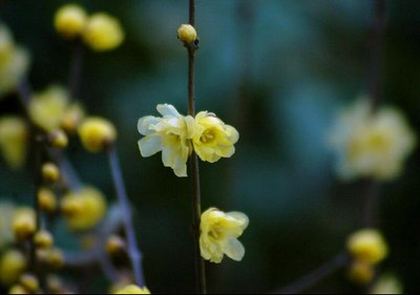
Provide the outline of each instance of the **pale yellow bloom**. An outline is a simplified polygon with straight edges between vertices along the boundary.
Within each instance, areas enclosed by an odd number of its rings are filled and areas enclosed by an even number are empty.
[[[78,103],[72,103],[66,110],[61,120],[61,126],[66,132],[71,133],[75,131],[79,126],[85,117],[85,112],[82,106]]]
[[[370,294],[402,294],[404,293],[402,285],[400,281],[394,276],[389,274],[386,274],[381,276],[371,289]]]
[[[82,122],[78,129],[79,136],[82,143],[86,150],[94,153],[99,152],[103,150],[109,145],[115,141],[117,136],[117,132],[113,124],[109,121],[105,119],[98,117],[89,117]]]
[[[89,18],[85,31],[83,33],[83,37],[86,44],[90,46],[93,50],[98,51],[106,51],[111,50],[121,45],[124,39],[124,33],[122,28],[118,20],[112,16],[105,13],[96,13]]]
[[[51,132],[60,127],[61,121],[67,109],[69,101],[69,97],[67,91],[60,86],[54,85],[49,87],[45,90],[41,92],[34,95],[31,100],[29,106],[29,113],[32,121],[40,127],[47,131]]]
[[[72,230],[81,231],[92,229],[94,227],[101,221],[105,215],[107,204],[104,195],[97,189],[93,187],[85,187],[77,191],[71,192],[65,195],[62,200],[61,208],[66,218],[68,225]]]
[[[142,157],[148,157],[162,151],[162,161],[165,167],[170,167],[178,177],[187,177],[187,171],[186,163],[192,151],[188,125],[192,124],[192,116],[185,117],[179,114],[177,110],[172,105],[166,104],[161,104],[157,106],[157,110],[163,117],[146,116],[139,119],[138,124],[138,130],[140,134],[145,136],[138,143]]]
[[[354,233],[348,238],[347,243],[347,248],[351,256],[360,261],[363,261],[370,264],[376,264],[380,262],[387,257],[388,253],[388,247],[385,240],[380,232],[374,229],[363,229]]]
[[[234,154],[235,150],[234,144],[239,140],[239,134],[235,128],[226,124],[221,119],[217,118],[215,114],[204,111],[197,114],[194,121],[193,128],[191,132],[194,149],[201,160],[213,163],[217,161],[221,158],[229,158]]]
[[[192,25],[188,24],[183,24],[178,28],[177,33],[177,35],[180,40],[188,44],[192,43],[197,40],[197,33],[195,29]]]
[[[0,258],[0,282],[5,285],[9,286],[16,282],[24,271],[27,265],[26,260],[24,256],[20,251],[14,250],[8,250],[4,252]]]
[[[35,233],[36,229],[36,217],[35,212],[32,208],[28,207],[21,207],[14,211],[14,214],[12,218],[12,228],[15,238],[20,239],[27,239],[31,237]]]
[[[22,119],[18,117],[12,116],[0,118],[0,150],[5,160],[9,166],[13,169],[20,168],[24,163],[26,159],[28,140],[28,128],[26,122]]]
[[[352,262],[349,269],[348,274],[349,279],[353,282],[360,285],[365,285],[371,282],[375,275],[375,267],[371,264],[364,261],[362,261],[355,259],[357,260],[352,261]]]
[[[9,31],[4,25],[0,24],[0,96],[9,92],[15,89],[28,70],[29,64],[29,56],[25,50],[20,47],[15,45],[12,35]]]
[[[58,9],[55,15],[54,20],[54,25],[57,32],[66,38],[74,38],[82,34],[86,26],[88,17],[85,10],[81,6],[74,4],[67,4]]]
[[[223,260],[223,256],[226,255],[230,258],[236,261],[241,261],[245,253],[245,249],[241,242],[239,242],[237,238],[241,236],[244,230],[248,227],[249,221],[248,217],[244,214],[239,212],[231,212],[225,213],[215,208],[210,208],[202,214],[200,226],[200,244],[201,256],[205,259],[215,263],[219,263]]]
[[[8,245],[12,242],[13,242],[12,219],[15,211],[15,207],[12,203],[6,202],[1,202],[0,205],[0,249]]]
[[[352,179],[358,177],[371,177],[378,180],[390,180],[395,178],[401,173],[403,166],[405,160],[415,147],[416,141],[416,136],[409,127],[403,115],[395,109],[390,107],[382,107],[373,113],[367,100],[360,100],[353,107],[349,109],[340,116],[336,125],[332,132],[330,140],[332,147],[338,156],[338,162],[337,169],[339,176],[345,179]]]
[[[139,287],[136,285],[129,285],[125,287],[114,292],[112,293],[115,294],[151,294],[148,288],[144,287],[143,288]]]

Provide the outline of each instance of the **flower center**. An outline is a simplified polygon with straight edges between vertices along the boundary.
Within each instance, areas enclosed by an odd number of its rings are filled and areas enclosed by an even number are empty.
[[[219,226],[214,226],[209,232],[209,236],[214,239],[216,240],[220,240],[222,239],[224,235],[223,236],[223,232]]]
[[[204,131],[200,138],[200,141],[205,144],[208,143],[212,142],[215,138],[216,136],[214,130],[210,129],[208,129]]]

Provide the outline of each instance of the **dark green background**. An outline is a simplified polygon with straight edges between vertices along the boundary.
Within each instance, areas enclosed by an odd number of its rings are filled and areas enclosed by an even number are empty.
[[[237,127],[241,136],[235,157],[212,164],[202,164],[203,207],[216,206],[227,211],[236,210],[245,212],[251,219],[250,227],[241,239],[248,251],[241,264],[227,260],[222,265],[208,265],[209,290],[213,292],[261,292],[272,291],[314,268],[343,249],[346,236],[361,225],[364,185],[358,182],[347,184],[337,181],[333,169],[333,159],[326,146],[326,137],[339,107],[365,92],[368,78],[369,53],[368,49],[372,11],[371,1],[328,0],[197,0],[197,24],[201,46],[197,58],[197,109],[213,111],[227,122]],[[84,69],[81,98],[91,113],[111,118],[119,130],[119,150],[129,194],[135,206],[135,221],[140,244],[145,257],[144,264],[148,285],[153,292],[193,292],[194,278],[190,229],[190,180],[175,177],[171,170],[163,167],[159,156],[141,159],[137,146],[138,134],[136,128],[138,117],[155,113],[156,103],[172,103],[182,112],[186,113],[186,52],[175,37],[178,25],[187,21],[187,1],[161,0],[136,0],[80,1],[90,12],[105,10],[118,17],[123,24],[127,37],[123,46],[116,51],[102,54],[88,53]],[[388,1],[384,73],[384,101],[404,110],[417,134],[420,127],[420,6],[418,1]],[[398,275],[408,292],[418,292],[418,270],[420,258],[419,205],[420,156],[417,150],[411,157],[401,178],[382,187],[380,214],[380,224],[390,244],[391,255],[382,268]],[[33,66],[30,73],[30,81],[35,89],[41,89],[52,82],[66,83],[69,64],[70,46],[54,34],[52,19],[55,10],[66,1],[48,0],[0,1],[0,17],[13,31],[17,41],[31,50]],[[113,200],[113,189],[105,156],[87,154],[75,143],[68,152],[84,181],[97,185]],[[1,164],[0,173],[1,198],[22,201],[28,198],[31,188],[30,173],[12,173]],[[349,292],[354,288],[346,281],[345,272],[340,272],[311,290],[331,292]],[[0,102],[0,112],[15,112],[18,106],[11,97]],[[107,286],[99,281],[94,290],[104,290]]]

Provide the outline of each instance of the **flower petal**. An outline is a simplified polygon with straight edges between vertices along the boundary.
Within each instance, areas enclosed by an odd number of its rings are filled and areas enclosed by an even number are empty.
[[[157,135],[149,135],[145,137],[141,139],[140,139],[138,143],[141,154],[144,157],[148,157],[153,155],[160,151],[162,149],[161,138]]]
[[[151,129],[152,125],[155,125],[159,123],[161,119],[153,116],[146,116],[139,119],[137,127],[138,128],[138,132],[143,135],[148,135],[154,132],[154,131],[155,130]]]
[[[167,104],[159,104],[156,109],[162,116],[167,117],[165,116],[179,117],[181,116],[178,111],[177,111],[173,105]]]
[[[231,238],[226,241],[223,247],[223,249],[226,255],[230,258],[236,261],[241,261],[243,258],[245,254],[245,249],[241,242],[239,241],[235,238]]]

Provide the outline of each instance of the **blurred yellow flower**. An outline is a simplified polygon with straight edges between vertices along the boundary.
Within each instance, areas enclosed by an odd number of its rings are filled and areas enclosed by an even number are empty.
[[[5,285],[9,286],[16,282],[24,271],[27,265],[26,260],[24,256],[20,251],[14,250],[8,250],[4,252],[0,258],[0,282]]]
[[[61,126],[66,132],[71,133],[75,131],[79,126],[82,121],[85,117],[85,112],[82,106],[78,103],[72,103],[66,110],[61,120]]]
[[[6,202],[1,202],[0,205],[0,249],[8,245],[12,242],[13,242],[12,219],[14,214],[15,208],[15,207],[12,203]]]
[[[115,141],[117,136],[117,132],[113,124],[109,121],[105,119],[98,117],[89,117],[82,122],[78,129],[79,136],[84,148],[90,152],[94,153],[99,152],[103,150],[109,145]]]
[[[91,16],[88,20],[86,28],[83,33],[83,37],[86,44],[96,51],[106,51],[114,49],[119,46],[120,46],[124,39],[124,33],[122,28],[118,20],[112,16],[105,13],[96,13]]]
[[[14,116],[8,116],[6,117],[0,118],[0,150],[7,164],[13,169],[20,168],[24,163],[26,159],[27,148],[28,142],[28,128],[26,122],[22,119],[18,117]]]
[[[22,207],[15,210],[12,219],[12,228],[15,238],[19,240],[22,239],[27,239],[31,237],[35,233],[36,229],[36,217],[35,212],[32,208],[28,207]]]
[[[234,144],[239,140],[239,134],[235,128],[226,124],[218,118],[217,118],[215,114],[204,111],[197,114],[193,126],[192,135],[192,139],[195,151],[201,160],[213,163],[217,161],[222,157],[227,158],[231,157],[234,154],[235,150]]]
[[[29,65],[29,56],[25,50],[20,47],[15,45],[13,38],[10,32],[4,25],[0,24],[0,97],[5,94],[15,89],[26,73],[28,69]]]
[[[243,245],[239,242],[237,238],[242,235],[243,231],[247,228],[249,221],[248,217],[244,214],[239,212],[233,212],[225,213],[215,208],[210,208],[202,214],[200,228],[201,232],[200,237],[200,244],[201,256],[205,259],[215,263],[219,263],[222,261],[225,254],[230,258],[236,261],[241,261],[244,256],[245,252]]]
[[[61,208],[66,218],[68,224],[71,229],[77,231],[83,231],[91,229],[97,225],[103,218],[106,212],[106,201],[104,195],[97,189],[93,187],[85,187],[77,191],[71,192],[65,195],[62,200]]]
[[[59,128],[62,119],[67,109],[69,101],[69,97],[67,91],[61,86],[54,85],[49,87],[45,90],[41,92],[34,95],[31,100],[29,104],[29,113],[31,118],[34,123],[45,130],[50,132],[55,130]]]
[[[358,177],[371,177],[378,180],[390,180],[395,178],[401,173],[405,159],[414,149],[416,142],[416,136],[409,127],[402,113],[391,107],[383,107],[372,113],[368,100],[360,100],[352,107],[341,114],[335,127],[332,131],[330,142],[333,149],[338,156],[338,162],[337,169],[339,176],[345,179],[352,179]]]
[[[192,116],[185,117],[179,114],[173,105],[166,104],[161,104],[157,106],[157,110],[163,117],[146,116],[139,119],[138,124],[138,130],[140,134],[145,136],[138,143],[142,157],[148,157],[162,151],[162,161],[165,167],[171,167],[177,177],[187,177],[187,171],[186,163],[192,151],[188,126],[192,121]]]
[[[351,262],[350,268],[348,272],[348,276],[351,281],[357,284],[361,285],[365,285],[371,282],[375,275],[375,269],[373,265],[364,261],[356,260],[355,260]]]
[[[402,285],[400,281],[394,276],[390,274],[385,274],[381,276],[378,279],[371,289],[370,294],[402,294],[404,293]]]
[[[139,287],[136,285],[129,285],[112,293],[115,294],[151,294],[147,287],[142,287],[144,288]]]
[[[363,229],[354,233],[348,238],[347,243],[347,248],[351,256],[359,261],[363,261],[370,264],[376,264],[380,262],[387,257],[388,253],[388,247],[381,233],[374,229]]]
[[[65,38],[70,38],[68,39],[74,38],[82,34],[86,26],[88,17],[85,10],[81,6],[74,4],[68,4],[59,8],[56,13],[54,19],[54,25],[57,32]]]

